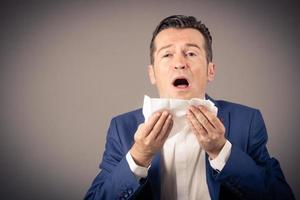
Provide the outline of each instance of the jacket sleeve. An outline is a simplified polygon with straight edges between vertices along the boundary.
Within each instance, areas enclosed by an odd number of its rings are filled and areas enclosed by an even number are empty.
[[[115,118],[111,122],[108,131],[103,159],[100,165],[100,173],[96,177],[93,182],[84,199],[87,200],[103,200],[126,199],[132,199],[136,193],[138,193],[142,188],[145,183],[138,183],[137,179],[130,169],[126,159],[126,155],[125,148],[122,147],[122,143],[120,139]]]
[[[283,173],[277,160],[270,157],[266,147],[267,139],[267,132],[261,113],[256,109],[252,119],[248,141],[247,149],[243,150],[234,144],[233,143],[231,153],[227,162],[223,169],[220,173],[214,173],[215,180],[221,182],[221,184],[228,188],[231,192],[237,194],[235,195],[242,199],[283,199],[287,200],[295,198],[291,190],[284,177]]]

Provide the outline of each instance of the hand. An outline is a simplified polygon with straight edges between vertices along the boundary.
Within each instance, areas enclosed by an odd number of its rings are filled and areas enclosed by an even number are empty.
[[[221,121],[211,112],[205,107],[203,106],[196,107],[194,106],[190,106],[187,112],[187,120],[193,132],[196,136],[199,142],[202,147],[208,154],[211,159],[213,159],[218,156],[219,153],[225,144],[226,143],[225,132],[225,128]]]
[[[141,166],[148,167],[150,164],[155,154],[160,151],[172,128],[173,124],[172,116],[167,110],[163,111],[157,112],[152,115],[146,123],[140,124],[135,134],[134,138],[135,142],[131,148],[130,153],[136,163]]]

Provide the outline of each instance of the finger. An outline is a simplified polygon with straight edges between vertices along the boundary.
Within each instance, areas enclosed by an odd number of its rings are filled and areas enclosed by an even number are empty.
[[[199,110],[203,113],[203,115],[207,118],[214,128],[221,130],[225,130],[225,128],[223,124],[220,119],[216,116],[215,115],[214,113],[210,111],[204,106],[199,106]]]
[[[156,123],[159,119],[162,113],[160,112],[155,112],[157,113],[153,113],[150,117],[148,121],[144,124],[143,129],[143,134],[145,137],[148,136],[151,131]]]
[[[209,111],[208,108],[202,105],[201,105],[198,107],[201,113],[203,113],[203,114],[209,121],[212,125],[213,126],[215,127],[216,124],[218,119],[213,112]]]
[[[158,120],[151,131],[148,135],[147,138],[148,136],[150,140],[152,140],[157,137],[157,136],[160,132],[169,114],[169,112],[165,110],[164,112],[163,110],[163,112]]]
[[[173,119],[171,119],[171,122],[168,128],[167,133],[168,134],[165,134],[163,139],[162,139],[164,143],[165,141],[168,137],[173,127],[174,123]]]
[[[208,133],[214,131],[214,128],[210,122],[206,117],[199,109],[194,106],[190,106],[192,107],[189,107],[189,112],[190,110],[200,124],[203,126]]]
[[[169,133],[171,128],[172,128],[172,122],[173,124],[172,116],[173,115],[169,114],[160,132],[157,136],[156,139],[158,140],[162,140],[166,137],[164,136],[168,136]]]
[[[198,132],[190,120],[188,118],[187,122],[188,120],[189,127],[190,127],[192,131],[198,139],[200,141],[202,141],[205,136],[203,134],[199,134]]]
[[[206,135],[207,133],[206,129],[204,129],[204,127],[202,125],[195,116],[193,112],[192,114],[192,111],[188,110],[187,115],[187,117],[190,122],[195,129],[198,134],[201,134]]]

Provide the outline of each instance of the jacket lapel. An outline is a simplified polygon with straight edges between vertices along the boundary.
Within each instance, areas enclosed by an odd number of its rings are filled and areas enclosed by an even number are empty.
[[[215,180],[214,176],[215,177],[217,172],[211,167],[208,159],[208,155],[206,153],[206,174],[207,182],[210,194],[212,200],[217,200],[219,199],[220,191],[220,183],[216,181]],[[227,138],[229,137],[230,129],[230,113],[225,111],[218,102],[213,99],[207,95],[206,94],[206,98],[212,101],[218,109],[218,113],[217,116],[221,121],[224,125],[226,130],[225,131],[225,137]]]
[[[160,185],[161,187],[160,178],[160,153],[157,153],[154,158],[151,164],[151,166],[149,170],[149,179],[153,193],[152,191],[153,196],[154,194],[154,199],[160,199]]]

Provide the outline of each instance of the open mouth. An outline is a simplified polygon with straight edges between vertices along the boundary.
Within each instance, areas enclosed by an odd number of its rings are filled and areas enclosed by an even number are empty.
[[[187,79],[183,78],[177,78],[179,79],[175,79],[173,83],[173,87],[174,86],[177,88],[187,88],[189,85],[189,83]]]

